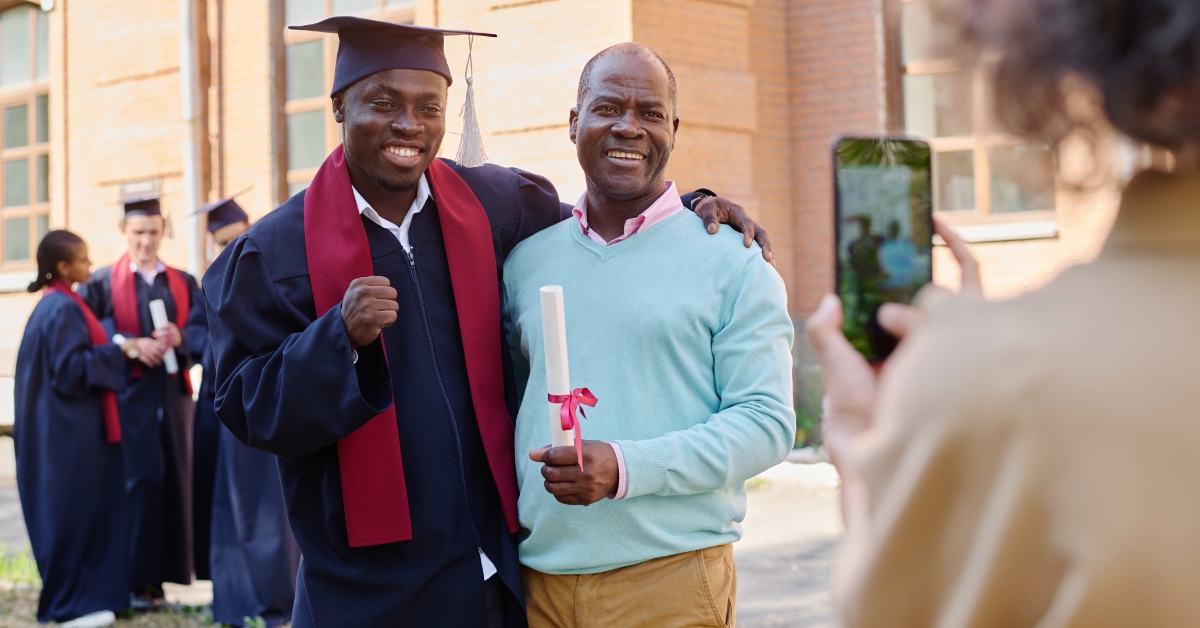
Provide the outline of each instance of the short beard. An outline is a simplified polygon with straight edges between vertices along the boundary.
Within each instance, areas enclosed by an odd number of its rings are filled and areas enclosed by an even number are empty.
[[[397,193],[410,191],[417,187],[420,178],[411,182],[390,180],[376,173],[369,173],[374,183],[379,187],[390,192]]]

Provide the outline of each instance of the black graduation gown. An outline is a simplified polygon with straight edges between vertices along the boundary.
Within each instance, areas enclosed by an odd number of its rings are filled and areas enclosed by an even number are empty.
[[[218,421],[215,414],[214,361],[208,337],[206,307],[194,307],[189,324],[189,346],[194,358],[199,359],[204,375],[197,399],[195,463],[197,497],[194,501],[197,509],[201,508],[200,490],[203,456],[210,456],[212,473],[208,505],[209,521],[197,520],[197,576],[203,563],[211,578],[213,586],[212,612],[215,623],[242,626],[246,617],[262,617],[270,627],[290,620],[295,598],[295,586],[300,554],[289,526],[276,460],[272,454],[246,446]],[[200,445],[210,419],[211,423],[212,452]],[[202,554],[199,540],[202,522],[204,530],[212,530],[204,540]]]
[[[63,294],[47,294],[35,307],[27,323],[16,361],[14,430],[18,490],[30,542],[44,584],[38,604],[38,620],[63,622],[100,610],[123,611],[129,604],[128,566],[126,554],[126,502],[120,444],[108,445],[103,420],[101,389],[120,391],[125,385],[124,356],[116,345],[93,346],[84,314],[76,303]]]
[[[488,467],[472,403],[436,199],[414,217],[411,228],[412,264],[393,235],[364,218],[375,273],[388,278],[399,293],[399,320],[385,331],[387,363],[378,342],[359,350],[357,366],[352,364],[350,348],[338,307],[316,318],[305,252],[302,191],[260,221],[224,251],[203,278],[210,308],[210,335],[217,361],[217,412],[222,422],[247,444],[277,454],[291,525],[302,552],[294,619],[294,626],[481,626],[486,624],[486,594],[478,552],[481,547],[498,569],[498,576],[511,594],[506,612],[509,625],[525,624],[516,541],[505,529],[497,488]],[[348,547],[336,442],[371,419],[395,399],[413,534],[412,541],[360,548]],[[490,220],[498,272],[507,254],[523,238],[562,219],[564,213],[553,187],[541,177],[490,165],[468,170],[450,162],[477,195]]]
[[[210,351],[207,323],[207,308],[200,302],[191,308],[187,328],[187,350],[192,361],[202,364],[203,374],[196,401],[194,416],[192,460],[192,479],[193,493],[192,506],[194,570],[197,579],[211,580],[210,561],[210,547],[213,495],[219,433],[223,429],[215,414]]]
[[[185,339],[175,351],[181,372],[173,377],[161,366],[152,369],[142,366],[140,379],[131,377],[135,361],[126,361],[129,385],[118,396],[123,436],[123,456],[129,505],[129,549],[131,565],[131,588],[137,591],[166,582],[190,583],[193,575],[191,500],[191,457],[194,403],[183,378],[190,365]],[[85,299],[110,335],[116,333],[111,297],[111,266],[94,271],[88,284],[79,286],[79,293]],[[135,275],[141,336],[152,336],[153,326],[148,305],[151,300],[163,299],[168,315],[173,318],[176,308],[164,273],[159,273],[152,286]],[[192,308],[201,303],[201,296],[194,278],[185,272]],[[180,330],[186,335],[186,320]]]

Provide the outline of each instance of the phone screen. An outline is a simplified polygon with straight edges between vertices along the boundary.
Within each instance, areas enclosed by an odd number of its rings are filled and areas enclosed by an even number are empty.
[[[875,316],[879,307],[886,302],[910,303],[917,291],[931,281],[932,257],[931,155],[928,144],[916,140],[876,138],[842,138],[835,144],[835,214],[837,290],[842,302],[845,316],[844,330],[849,341],[871,362],[883,360],[895,347],[897,340],[879,326]]]

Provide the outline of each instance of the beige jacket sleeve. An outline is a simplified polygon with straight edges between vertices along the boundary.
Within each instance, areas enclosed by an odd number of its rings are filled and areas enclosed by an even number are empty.
[[[956,301],[938,306],[929,323],[899,349],[881,379],[877,428],[862,437],[849,463],[855,466],[863,483],[865,504],[849,512],[848,534],[836,579],[836,600],[846,626],[930,627],[935,626],[1033,626],[1046,616],[1064,573],[1064,562],[1048,530],[1048,455],[1029,405],[1037,403],[1037,375],[1021,368],[1019,342],[986,321],[989,305]]]

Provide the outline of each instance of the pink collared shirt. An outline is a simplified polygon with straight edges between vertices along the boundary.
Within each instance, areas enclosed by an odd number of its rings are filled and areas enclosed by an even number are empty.
[[[626,221],[624,225],[624,233],[611,241],[606,242],[601,236],[589,228],[587,219],[586,208],[587,193],[583,193],[572,211],[573,215],[578,221],[585,235],[598,243],[606,245],[612,245],[627,239],[641,230],[675,214],[685,209],[680,198],[678,191],[673,181],[667,180],[664,185],[664,193],[649,207],[639,215]]]
[[[166,271],[166,265],[160,260],[156,261],[155,268],[151,271],[144,270],[135,262],[131,258],[130,263],[130,270],[142,278],[148,285],[153,285],[156,276]]]
[[[642,230],[685,209],[680,198],[678,191],[673,181],[669,180],[664,183],[664,193],[649,207],[639,215],[626,221],[624,225],[624,233],[611,241],[606,241],[598,234],[589,228],[586,211],[587,193],[582,194],[572,212],[579,223],[584,234],[593,240],[603,245],[612,245],[627,239]],[[608,497],[611,499],[622,499],[627,491],[626,469],[620,447],[615,442],[610,444],[616,456],[618,467],[618,486],[616,492]]]

